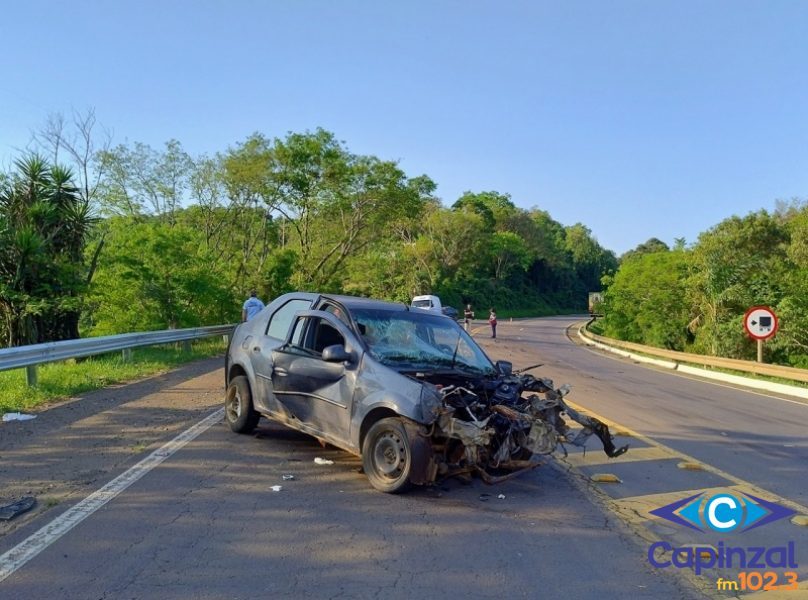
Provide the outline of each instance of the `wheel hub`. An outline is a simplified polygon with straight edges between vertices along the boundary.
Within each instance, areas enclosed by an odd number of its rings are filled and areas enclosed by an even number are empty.
[[[390,432],[386,432],[377,439],[374,455],[374,463],[379,474],[389,478],[395,478],[401,473],[403,464],[406,456],[406,451],[403,442],[400,437]]]

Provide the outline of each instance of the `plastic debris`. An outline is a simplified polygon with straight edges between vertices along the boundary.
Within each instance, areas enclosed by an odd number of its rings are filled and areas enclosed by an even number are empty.
[[[33,497],[23,497],[23,498],[11,504],[0,507],[0,520],[8,521],[21,514],[26,512],[35,506],[37,500]]]
[[[280,485],[272,485],[270,489],[274,492],[278,492],[282,490],[282,486]]]
[[[678,462],[677,466],[679,469],[697,471],[704,471],[704,466],[700,463],[687,461]]]
[[[792,518],[791,521],[792,524],[800,526],[808,526],[808,515],[797,515]]]
[[[285,481],[294,480],[295,478],[296,477],[292,474],[284,474],[281,478]]]
[[[595,482],[604,483],[623,483],[616,475],[612,474],[605,473],[603,474],[595,474],[591,476],[591,480]]]
[[[327,459],[320,457],[314,457],[314,462],[319,465],[333,465],[335,461],[328,459]]]
[[[12,412],[3,414],[2,419],[3,422],[20,421],[25,421],[35,419],[36,415],[25,414],[18,412]]]
[[[506,498],[505,494],[500,494],[496,497],[501,500],[507,499]]]

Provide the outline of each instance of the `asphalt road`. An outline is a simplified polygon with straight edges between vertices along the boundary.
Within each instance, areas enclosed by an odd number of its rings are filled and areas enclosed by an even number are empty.
[[[604,494],[582,484],[585,464],[575,473],[548,466],[496,487],[456,482],[395,497],[371,490],[355,457],[263,420],[255,436],[235,436],[220,421],[172,453],[158,452],[159,463],[64,533],[55,524],[81,500],[220,407],[222,376],[219,359],[189,365],[165,376],[94,393],[45,411],[36,420],[0,426],[0,502],[29,493],[39,498],[36,510],[0,526],[0,566],[15,566],[0,583],[1,598],[449,598],[700,598],[688,581],[647,565],[647,543],[597,499]],[[536,373],[574,384],[573,401],[673,447],[677,447],[784,496],[804,501],[805,443],[805,407],[681,378],[600,356],[570,342],[564,333],[570,318],[501,323],[497,342],[485,338],[485,328],[476,335],[494,358],[511,358],[518,366],[546,362]],[[607,493],[627,497],[661,492],[647,462],[615,462],[625,483]],[[46,525],[53,534],[28,561],[9,562],[31,536]],[[715,485],[701,474],[677,471],[666,483],[673,487]],[[315,465],[315,456],[334,460],[332,465]],[[593,446],[585,459],[599,455]],[[747,457],[760,461],[750,468]]]

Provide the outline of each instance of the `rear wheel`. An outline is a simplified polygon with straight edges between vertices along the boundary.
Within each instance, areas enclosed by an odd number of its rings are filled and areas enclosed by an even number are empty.
[[[370,428],[364,440],[362,451],[362,458],[364,471],[373,487],[383,492],[392,493],[398,493],[407,490],[411,485],[409,479],[412,468],[412,456],[408,438],[400,418],[384,418],[377,422]]]
[[[230,382],[226,391],[225,402],[225,418],[232,431],[239,433],[249,433],[254,430],[260,418],[260,414],[255,411],[253,407],[249,382],[245,376],[236,376]]]

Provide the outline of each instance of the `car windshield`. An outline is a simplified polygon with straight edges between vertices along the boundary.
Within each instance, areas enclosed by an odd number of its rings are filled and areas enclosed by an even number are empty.
[[[353,316],[373,357],[383,364],[401,370],[429,370],[458,369],[480,375],[491,375],[495,373],[494,365],[467,333],[454,321],[441,316],[418,311],[395,311],[372,309],[358,309],[353,311]]]

